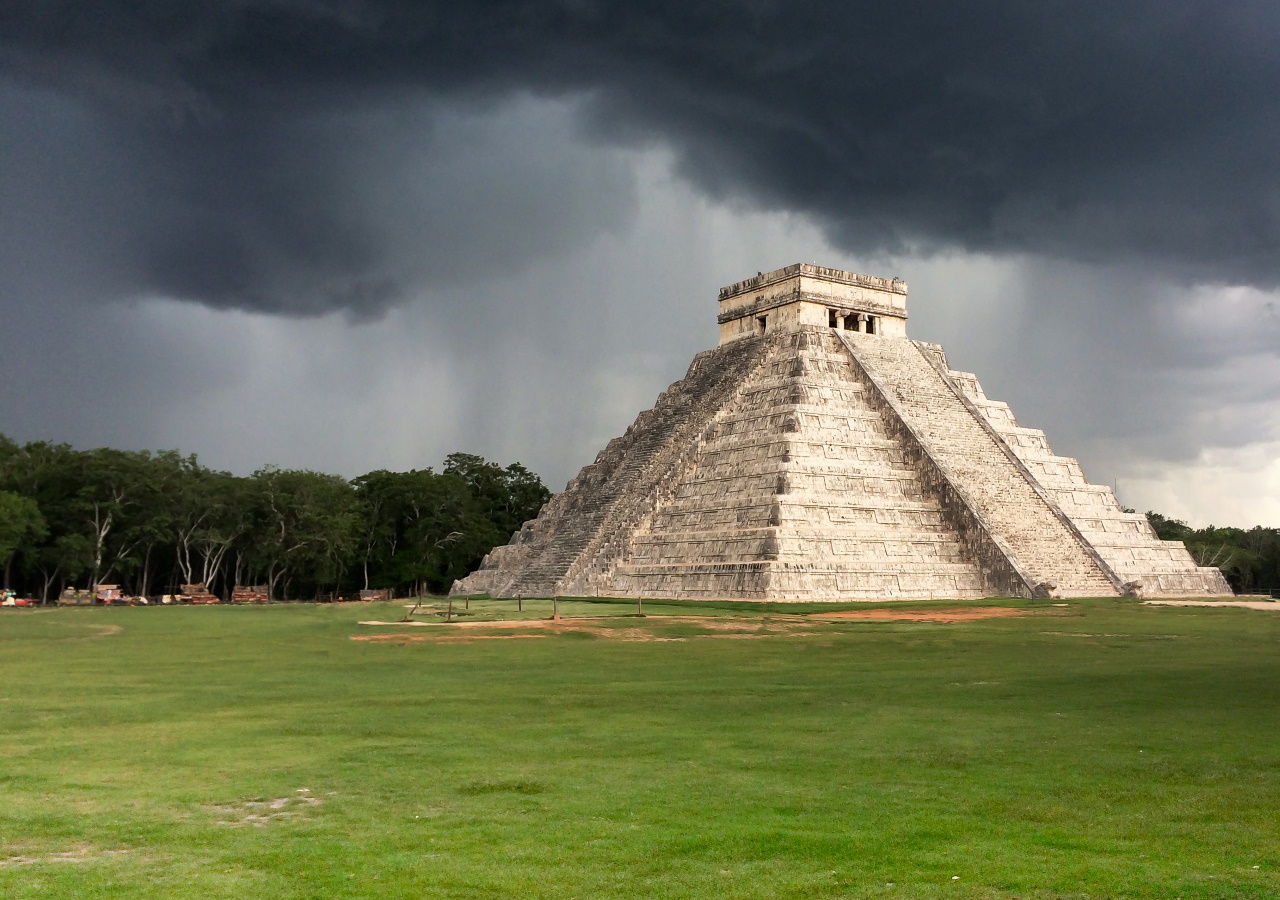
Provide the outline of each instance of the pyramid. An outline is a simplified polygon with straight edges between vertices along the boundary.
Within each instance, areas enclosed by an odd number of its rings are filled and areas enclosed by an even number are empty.
[[[932,598],[1227,595],[1232,593],[1218,569],[1198,567],[1181,543],[1159,540],[1143,515],[1123,511],[1108,487],[1088,484],[1076,460],[1054,455],[1043,432],[1018,426],[1007,404],[987,398],[974,374],[950,370],[942,347],[906,338],[906,283],[801,263],[720,289],[720,346],[696,355],[685,378],[674,383],[505,545],[492,551],[476,572],[454,584],[453,593],[504,597],[587,596],[828,601]]]

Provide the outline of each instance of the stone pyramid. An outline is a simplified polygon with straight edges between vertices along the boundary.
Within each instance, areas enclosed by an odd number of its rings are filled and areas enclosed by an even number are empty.
[[[987,398],[974,375],[950,370],[941,346],[906,339],[906,283],[804,264],[759,275],[720,290],[720,347],[696,355],[685,378],[671,386],[505,546],[494,549],[476,572],[454,584],[456,594],[837,601],[1011,596],[1226,595],[1231,592],[1218,569],[1197,567],[1182,543],[1159,541],[1143,515],[1124,512],[1108,488],[1087,483],[1076,460],[1054,456],[1042,431],[1019,427],[1007,405]]]

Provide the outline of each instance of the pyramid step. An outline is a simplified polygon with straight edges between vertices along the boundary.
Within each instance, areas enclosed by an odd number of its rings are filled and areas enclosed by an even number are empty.
[[[939,369],[914,342],[854,334],[841,336],[856,361],[885,394],[888,401],[977,519],[984,524],[991,538],[1031,587],[1044,582],[1055,584],[1059,593],[1117,594],[1117,578],[1060,511],[1053,509],[1044,491],[1006,449],[983,418],[967,406]]]

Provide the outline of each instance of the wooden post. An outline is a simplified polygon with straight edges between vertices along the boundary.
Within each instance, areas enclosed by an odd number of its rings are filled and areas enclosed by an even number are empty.
[[[638,616],[642,615],[642,598],[638,597],[637,600],[637,614]]]
[[[558,596],[553,596],[553,620],[559,620],[558,609]]]

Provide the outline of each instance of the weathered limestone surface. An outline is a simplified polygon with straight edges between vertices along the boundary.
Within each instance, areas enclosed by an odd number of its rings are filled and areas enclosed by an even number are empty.
[[[508,545],[494,549],[475,573],[455,584],[455,593],[487,593],[493,596],[548,596],[564,592],[562,583],[573,566],[575,578],[582,578],[586,558],[610,555],[620,536],[655,498],[680,460],[699,444],[701,434],[717,411],[740,391],[751,368],[762,362],[764,341],[745,341],[696,355],[687,375],[661,395],[653,408],[642,412],[622,437],[615,439],[558,494],[549,501],[536,519],[526,523]]]
[[[1127,593],[1144,596],[1220,596],[1232,593],[1218,568],[1198,567],[1182,542],[1160,540],[1143,514],[1125,512],[1109,487],[1089,484],[1075,459],[1054,455],[1043,430],[1019,427],[1008,404],[987,398],[973,373],[947,371],[950,378],[1027,467],[1035,479],[1067,515],[1124,584]],[[940,347],[933,346],[942,366],[947,365]]]
[[[637,527],[610,579],[591,585],[601,593],[630,596],[749,597],[782,599],[908,597],[981,597],[997,591],[947,520],[938,497],[920,473],[885,411],[877,407],[830,329],[807,328],[768,337],[766,357],[734,404],[724,409],[671,492]]]
[[[985,524],[1004,556],[1030,590],[1057,596],[1099,596],[1119,593],[1121,584],[1060,510],[1056,509],[1017,459],[1009,456],[998,438],[964,405],[944,375],[912,340],[882,340],[866,334],[840,335],[858,364],[892,401],[901,418],[911,426],[964,501]]]
[[[1218,595],[1231,593],[1217,569],[1199,569],[1181,544],[1158,541],[1143,517],[1122,512],[1108,488],[1088,485],[1075,461],[1053,456],[1042,432],[1018,427],[1007,405],[986,399],[974,375],[950,370],[941,347],[905,339],[905,283],[801,264],[761,275],[721,290],[721,347],[696,356],[686,377],[669,388],[510,541],[490,554],[477,572],[455,584],[454,591],[506,597],[563,595],[820,600],[935,598],[973,599],[985,596]]]

